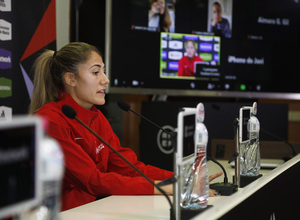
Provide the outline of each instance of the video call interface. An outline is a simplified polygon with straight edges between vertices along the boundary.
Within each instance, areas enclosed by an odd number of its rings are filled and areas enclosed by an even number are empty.
[[[189,89],[235,91],[273,91],[288,92],[292,81],[282,82],[282,74],[289,78],[293,76],[295,70],[299,65],[297,61],[299,57],[296,52],[299,48],[300,8],[300,1],[294,0],[268,0],[264,1],[256,0],[248,2],[233,0],[131,0],[126,5],[119,0],[114,0],[112,9],[112,44],[111,87],[180,89]],[[130,58],[130,62],[120,60],[120,54],[127,54]],[[128,71],[123,69],[124,65],[128,67]],[[283,67],[280,63],[288,63]]]

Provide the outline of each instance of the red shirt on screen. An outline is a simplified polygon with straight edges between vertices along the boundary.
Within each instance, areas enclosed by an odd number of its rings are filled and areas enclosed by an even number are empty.
[[[179,60],[178,65],[178,76],[188,76],[195,77],[195,73],[194,64],[196,61],[204,61],[198,56],[194,56],[192,59],[186,56],[184,56]]]

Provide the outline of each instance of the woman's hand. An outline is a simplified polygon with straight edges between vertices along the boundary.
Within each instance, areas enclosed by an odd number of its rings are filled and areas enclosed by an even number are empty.
[[[160,188],[165,191],[167,194],[172,195],[173,193],[173,185],[171,184],[163,186]],[[222,173],[224,172],[220,172],[209,176],[209,182],[210,182],[216,178],[224,174]],[[217,191],[213,190],[210,189],[209,192],[209,196],[212,197],[220,196],[220,195]],[[161,192],[154,187],[154,194],[156,195],[161,194]],[[155,184],[157,184],[161,181],[155,181]]]
[[[158,14],[159,13],[158,6],[157,2],[154,2],[151,7],[151,8],[149,12],[149,17],[153,16],[154,14]]]
[[[209,189],[209,197],[218,197],[220,196],[219,192],[218,192],[215,190]],[[224,172],[220,172],[209,176],[209,182],[210,182],[216,178],[224,174],[222,173]]]
[[[173,184],[169,184],[167,185],[159,187],[164,191],[167,193],[165,194],[172,195],[173,193]],[[155,186],[154,188],[154,193],[155,195],[159,195],[162,194]],[[157,184],[162,181],[157,181],[157,180],[153,183]]]
[[[209,176],[209,182],[210,182],[216,178],[224,174],[222,173],[224,172],[220,172]]]

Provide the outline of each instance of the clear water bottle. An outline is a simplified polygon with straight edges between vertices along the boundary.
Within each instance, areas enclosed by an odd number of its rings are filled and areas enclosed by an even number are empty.
[[[64,160],[62,151],[60,146],[57,141],[49,137],[45,137],[42,143],[41,149],[42,165],[41,182],[42,180],[42,194],[41,211],[45,217],[41,219],[50,220],[56,220],[60,219],[59,214],[61,210],[61,204],[60,197],[61,193],[62,181],[64,170]]]
[[[59,214],[61,210],[61,204],[60,200],[61,190],[61,185],[64,172],[64,162],[63,153],[60,146],[57,141],[49,137],[45,137],[41,143],[40,150],[40,155],[42,162],[42,166],[40,170],[40,177],[42,192],[42,196],[41,200],[40,205],[31,210],[28,210],[21,214],[19,218],[21,220],[59,220],[60,218]]]
[[[260,153],[259,138],[260,124],[257,118],[253,115],[249,118],[248,127],[250,139],[248,142],[240,144],[240,175],[245,176],[255,176],[259,175],[260,167]]]
[[[181,207],[185,209],[201,209],[206,208],[208,204],[209,192],[209,186],[208,173],[206,151],[207,151],[208,133],[206,126],[202,123],[204,120],[204,107],[201,102],[197,107],[196,121],[195,138],[195,143],[197,151],[197,156],[195,161],[191,164],[183,168],[183,173],[184,173],[182,186],[183,185],[181,196]]]

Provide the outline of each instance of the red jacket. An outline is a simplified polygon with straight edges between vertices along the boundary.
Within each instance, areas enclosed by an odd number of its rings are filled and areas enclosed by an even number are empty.
[[[178,65],[178,76],[190,76],[195,77],[195,73],[194,64],[196,61],[204,61],[198,56],[194,56],[192,59],[188,58],[190,57],[184,56],[179,60]]]
[[[138,168],[152,180],[161,180],[171,177],[174,173],[164,170],[137,161],[136,155],[131,149],[121,147],[118,138],[113,131],[109,123],[102,113],[94,106],[90,111],[78,105],[71,96],[63,91],[61,100],[57,102],[51,102],[43,106],[37,113],[37,114],[45,117],[49,122],[47,133],[56,139],[61,146],[64,153],[65,163],[65,173],[63,181],[62,196],[62,211],[94,201],[98,197],[110,195],[145,195],[154,193],[154,187],[149,183],[128,165],[115,153],[106,146],[78,122],[74,119],[69,119],[62,113],[61,108],[64,105],[70,105],[77,113],[77,117],[87,125]]]

